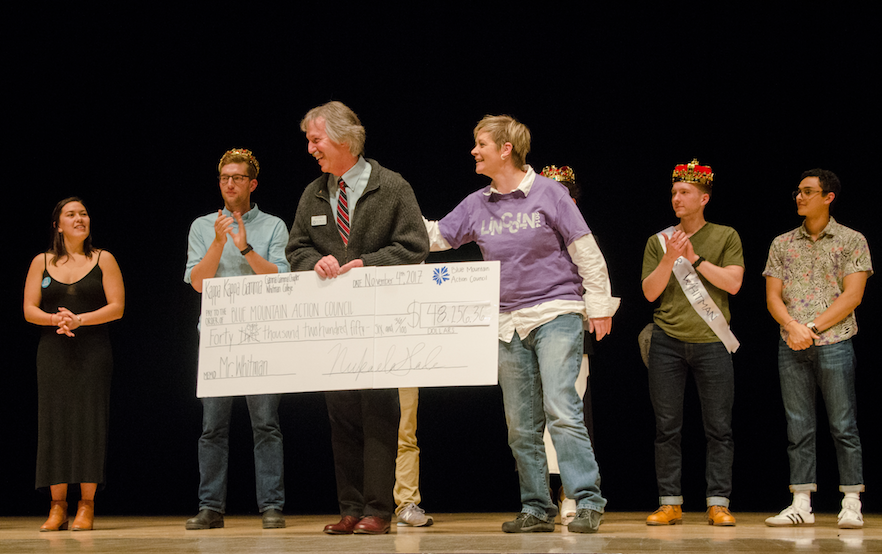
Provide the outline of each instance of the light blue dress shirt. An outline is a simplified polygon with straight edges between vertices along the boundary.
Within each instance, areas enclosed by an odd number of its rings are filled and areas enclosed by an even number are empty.
[[[246,230],[247,240],[257,254],[277,266],[280,273],[290,272],[290,266],[285,256],[284,250],[288,239],[288,231],[284,222],[279,218],[260,211],[255,203],[242,217]],[[188,255],[184,279],[185,283],[191,283],[191,271],[203,258],[215,237],[214,225],[217,218],[216,212],[198,218],[192,223],[188,238]],[[254,271],[234,243],[230,236],[226,241],[215,277],[223,277],[247,275],[255,275]],[[224,207],[223,214],[232,217],[232,213]],[[238,232],[238,223],[233,222],[233,232]]]

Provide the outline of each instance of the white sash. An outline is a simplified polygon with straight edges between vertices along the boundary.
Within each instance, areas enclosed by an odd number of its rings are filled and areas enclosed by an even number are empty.
[[[721,311],[713,301],[700,279],[695,269],[685,257],[681,256],[674,262],[673,271],[678,283],[695,311],[707,324],[723,343],[730,353],[734,353],[741,345],[732,332]],[[669,227],[657,234],[662,250],[666,253],[664,234],[671,238],[674,228]]]

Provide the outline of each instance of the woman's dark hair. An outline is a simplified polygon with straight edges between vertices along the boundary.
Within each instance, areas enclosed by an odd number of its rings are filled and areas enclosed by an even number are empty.
[[[59,260],[69,256],[69,254],[66,249],[62,233],[58,232],[58,226],[63,208],[68,204],[72,202],[79,202],[88,210],[82,200],[77,197],[69,197],[57,203],[52,213],[51,235],[51,244],[49,250],[54,256],[51,264],[56,265]],[[91,258],[93,249],[91,238],[91,222],[90,225],[90,233],[83,243],[83,250],[86,257]]]

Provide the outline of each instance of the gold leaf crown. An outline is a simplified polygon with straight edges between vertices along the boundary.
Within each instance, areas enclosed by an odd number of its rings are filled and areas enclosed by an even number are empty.
[[[575,175],[573,169],[568,166],[562,166],[559,168],[554,165],[550,165],[543,168],[540,174],[541,175],[559,182],[566,181],[570,181],[575,182]]]
[[[260,167],[256,158],[254,157],[253,152],[247,149],[237,148],[233,148],[224,153],[220,161],[221,163],[227,156],[241,156],[247,159],[247,163],[255,168],[255,178],[259,173]]]
[[[712,169],[709,165],[700,165],[696,157],[691,162],[687,164],[676,165],[672,174],[672,183],[679,182],[684,182],[703,185],[708,187],[712,186],[714,176]]]

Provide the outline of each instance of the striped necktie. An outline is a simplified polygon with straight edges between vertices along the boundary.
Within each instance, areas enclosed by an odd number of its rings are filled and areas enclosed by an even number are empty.
[[[336,224],[342,238],[344,245],[348,245],[350,226],[348,200],[345,183],[341,177],[338,184],[339,186],[339,192],[337,204]]]

